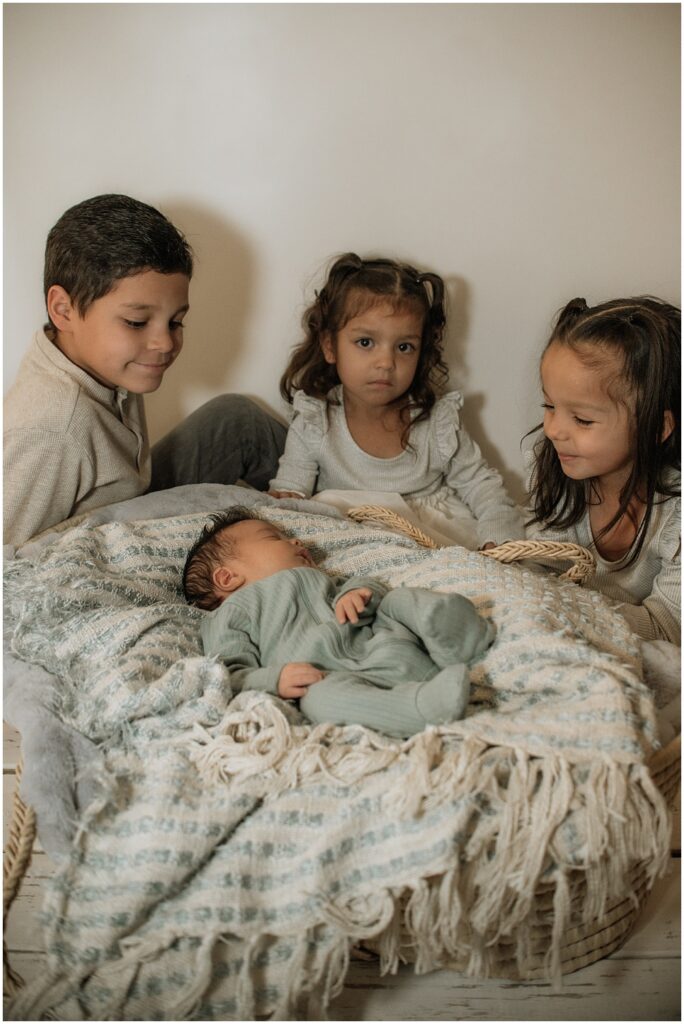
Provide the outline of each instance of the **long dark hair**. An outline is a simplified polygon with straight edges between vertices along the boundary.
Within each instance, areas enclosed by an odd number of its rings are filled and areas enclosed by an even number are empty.
[[[658,493],[666,498],[679,496],[680,490],[669,477],[672,470],[680,471],[681,313],[677,307],[651,296],[612,300],[590,308],[582,297],[573,299],[560,311],[545,350],[554,342],[570,346],[582,359],[612,353],[618,357],[621,368],[618,384],[634,402],[634,460],[630,475],[621,492],[618,510],[596,539],[608,533],[627,511],[634,496],[645,504],[646,510],[632,547],[628,566],[637,559],[644,543]],[[533,516],[528,524],[542,523],[549,528],[564,529],[577,523],[585,514],[587,503],[596,492],[594,481],[573,480],[565,475],[551,441],[543,435],[534,446],[535,464],[531,482],[530,499]],[[666,412],[670,412],[675,426],[669,436],[662,440]],[[537,433],[543,425],[539,423],[529,434]],[[590,347],[601,350],[592,355]]]
[[[339,383],[336,366],[325,361],[321,341],[327,334],[335,341],[338,333],[349,320],[359,315],[379,300],[388,302],[397,309],[417,309],[423,320],[421,346],[416,371],[408,393],[412,410],[420,410],[411,422],[426,418],[435,402],[437,393],[448,377],[448,370],[443,358],[443,335],[445,324],[445,290],[442,278],[433,273],[421,273],[412,266],[387,258],[362,259],[352,252],[337,258],[330,267],[325,285],[305,312],[302,321],[306,337],[295,348],[280,382],[280,391],[285,400],[291,403],[294,391],[302,389],[309,396],[325,399],[330,389]]]

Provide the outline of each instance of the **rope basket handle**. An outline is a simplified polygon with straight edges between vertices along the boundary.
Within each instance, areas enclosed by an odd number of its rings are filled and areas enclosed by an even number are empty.
[[[595,570],[595,562],[591,553],[585,548],[577,544],[553,541],[534,540],[508,541],[488,550],[479,551],[480,554],[506,564],[528,559],[541,559],[555,561],[571,561],[573,565],[559,578],[581,583],[589,578]],[[363,505],[350,509],[347,513],[348,517],[357,522],[373,522],[401,532],[425,547],[431,549],[440,549],[440,544],[402,516],[383,506],[375,505]]]
[[[575,543],[537,540],[507,541],[492,549],[484,550],[478,553],[503,563],[508,564],[525,559],[544,560],[573,561],[571,567],[560,575],[560,579],[573,581],[581,584],[592,576],[595,570],[595,562],[591,553],[584,547]]]
[[[15,785],[8,841],[3,852],[3,928],[5,928],[8,914],[30,862],[36,831],[36,816],[32,808],[24,803],[19,794],[19,785],[21,778],[22,765],[20,760],[16,768]],[[23,979],[10,968],[6,945],[3,939],[3,954],[4,994],[12,997],[23,985]]]

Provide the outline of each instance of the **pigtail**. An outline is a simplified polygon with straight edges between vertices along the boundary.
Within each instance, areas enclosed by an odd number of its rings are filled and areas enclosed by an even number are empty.
[[[429,272],[419,273],[408,266],[405,271],[415,273],[415,281],[427,300],[420,356],[411,391],[411,400],[418,413],[411,422],[416,423],[428,417],[435,403],[438,393],[442,392],[448,379],[448,368],[443,358],[443,336],[446,323],[446,292],[443,279],[435,273]]]
[[[417,275],[417,283],[423,286],[428,297],[428,315],[434,330],[443,330],[446,322],[445,305],[445,288],[443,279],[437,274],[426,272]]]
[[[560,311],[557,316],[552,334],[553,338],[562,337],[582,318],[589,308],[584,298],[576,297],[569,301]]]

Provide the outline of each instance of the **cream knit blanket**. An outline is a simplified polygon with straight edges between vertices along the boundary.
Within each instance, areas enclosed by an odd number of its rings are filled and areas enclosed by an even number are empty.
[[[381,970],[395,970],[405,943],[412,944],[420,973],[453,962],[472,974],[487,974],[494,944],[505,940],[523,965],[528,955],[538,886],[552,891],[555,917],[548,972],[557,975],[560,934],[568,924],[600,914],[606,900],[631,892],[629,873],[636,862],[646,862],[652,881],[666,863],[669,838],[666,807],[645,766],[657,743],[653,702],[642,681],[637,641],[599,595],[518,567],[507,567],[458,547],[429,552],[392,533],[268,504],[267,515],[304,540],[324,568],[343,574],[371,574],[388,583],[460,591],[496,622],[498,638],[474,672],[473,697],[465,720],[397,742],[359,727],[310,727],[292,706],[259,692],[231,697],[229,672],[201,654],[198,610],[185,606],[178,586],[186,552],[206,519],[203,514],[71,529],[5,568],[6,631],[15,655],[60,677],[60,716],[102,747],[104,795],[83,813],[70,858],[51,882],[44,910],[48,970],[7,1009],[11,1019],[231,1019],[320,1017],[343,984],[352,944],[372,937],[381,949]],[[574,871],[584,873],[589,890],[584,907],[570,907],[567,882]]]

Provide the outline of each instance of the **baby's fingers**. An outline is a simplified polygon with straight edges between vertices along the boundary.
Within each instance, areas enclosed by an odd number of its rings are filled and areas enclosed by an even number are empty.
[[[298,679],[296,683],[290,683],[290,699],[298,699],[306,695],[309,687],[324,679],[324,673],[318,673],[316,678]]]
[[[355,624],[359,621],[359,613],[363,611],[372,593],[369,588],[359,588],[359,589],[348,592],[341,597],[337,603],[335,610],[337,620],[342,624],[348,621]]]

